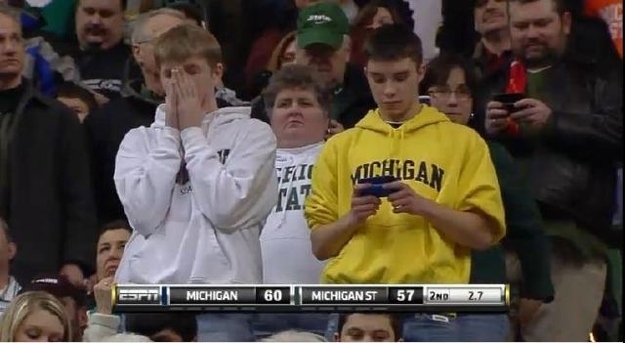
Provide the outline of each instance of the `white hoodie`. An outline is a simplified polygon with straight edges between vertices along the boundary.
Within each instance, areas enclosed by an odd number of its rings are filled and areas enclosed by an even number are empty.
[[[276,142],[275,137],[269,126],[250,117],[250,107],[229,107],[206,115],[201,128],[193,127],[181,131],[165,126],[164,104],[156,110],[155,121],[150,128],[142,127],[131,130],[122,141],[117,155],[114,179],[119,197],[134,231],[127,245],[116,276],[116,282],[146,284],[169,283],[258,283],[262,281],[262,271],[259,235],[264,221],[277,199],[277,182],[274,169]],[[183,185],[177,184],[176,177],[184,160],[190,181]]]
[[[263,261],[263,269],[264,283],[279,284],[293,283],[316,284],[320,282],[320,275],[326,263],[317,260],[311,251],[310,231],[304,217],[304,201],[310,191],[312,168],[323,146],[323,142],[315,144],[298,148],[277,150],[276,166],[279,182],[279,197],[278,202],[268,217],[261,234],[261,242]]]
[[[95,312],[88,317],[88,325],[83,334],[83,342],[152,342],[149,337],[147,337],[130,333],[118,333],[118,329],[120,325],[121,319],[118,315],[108,315]]]

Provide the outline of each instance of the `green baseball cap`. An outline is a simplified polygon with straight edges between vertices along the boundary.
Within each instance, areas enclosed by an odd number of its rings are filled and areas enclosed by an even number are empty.
[[[327,2],[321,2],[303,8],[299,13],[297,23],[297,45],[301,48],[305,48],[312,44],[323,44],[328,45],[337,50],[342,45],[344,36],[349,34],[349,22],[341,7],[335,3]]]

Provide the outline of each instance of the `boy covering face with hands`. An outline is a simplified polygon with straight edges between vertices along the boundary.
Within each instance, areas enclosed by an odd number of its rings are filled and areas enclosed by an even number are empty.
[[[166,93],[166,104],[157,107],[155,121],[149,128],[143,127],[131,130],[122,141],[116,160],[115,181],[117,191],[134,232],[128,243],[116,277],[118,283],[156,284],[161,283],[249,283],[262,283],[262,272],[259,237],[261,224],[277,201],[277,187],[274,169],[276,142],[270,126],[250,118],[250,108],[234,107],[217,110],[214,92],[215,85],[221,74],[221,52],[218,42],[210,33],[199,27],[183,25],[169,30],[156,41],[154,49],[161,80]],[[210,331],[199,319],[200,340],[211,340]],[[230,325],[232,336],[247,331]],[[245,340],[249,337],[231,336],[235,340]]]

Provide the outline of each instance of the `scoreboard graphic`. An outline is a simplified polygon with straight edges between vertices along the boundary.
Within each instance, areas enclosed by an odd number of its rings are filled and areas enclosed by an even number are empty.
[[[509,285],[489,284],[455,285],[440,284],[440,285],[258,285],[116,285],[112,290],[113,310],[118,313],[139,312],[184,311],[216,312],[221,311],[246,312],[350,312],[354,311],[415,312],[433,313],[450,312],[507,312],[509,304]]]

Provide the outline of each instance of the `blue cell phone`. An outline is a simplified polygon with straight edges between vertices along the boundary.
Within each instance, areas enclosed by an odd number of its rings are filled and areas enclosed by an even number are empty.
[[[384,189],[384,184],[396,181],[397,178],[390,176],[380,176],[378,177],[366,178],[358,180],[358,184],[370,184],[371,186],[367,188],[360,191],[360,196],[367,196],[371,195],[379,198],[386,197],[391,194],[395,192],[395,190]]]

